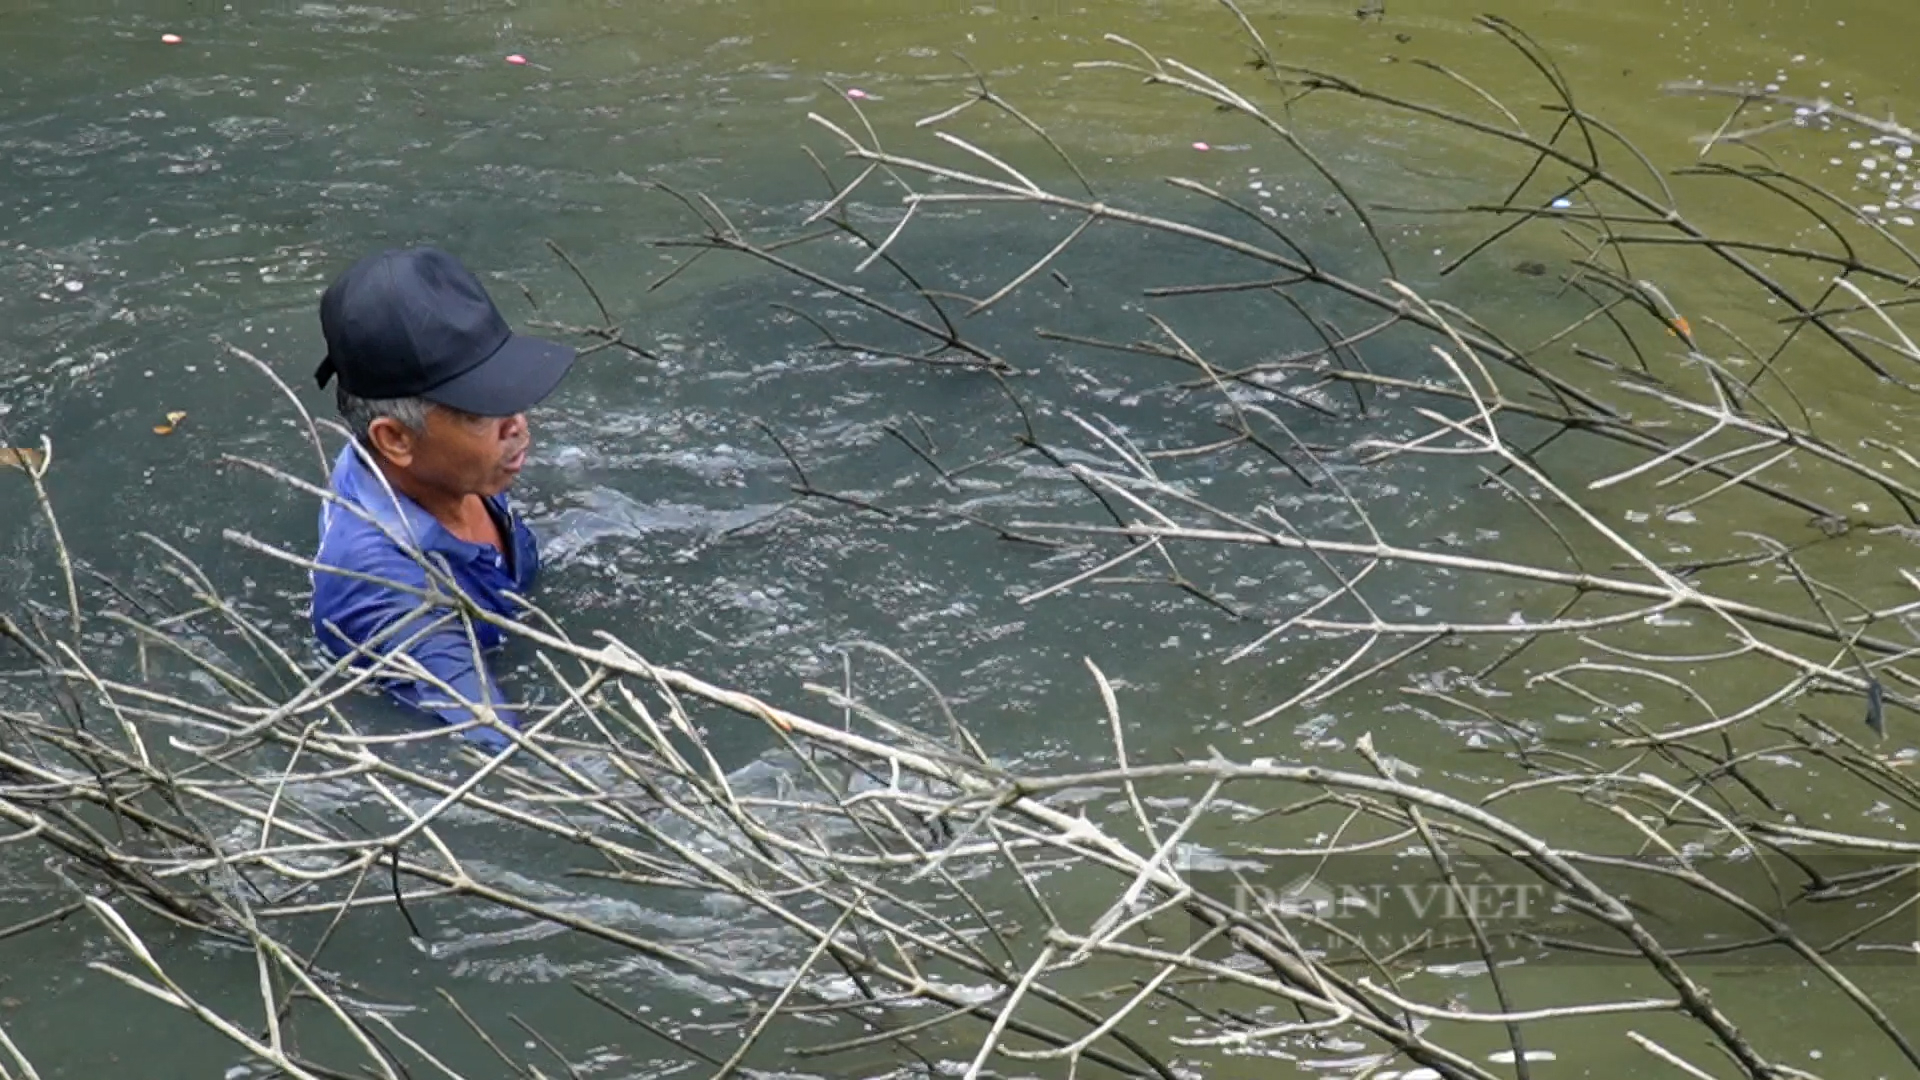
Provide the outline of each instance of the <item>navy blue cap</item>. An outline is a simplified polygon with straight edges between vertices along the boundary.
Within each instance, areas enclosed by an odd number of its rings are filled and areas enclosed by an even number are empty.
[[[334,377],[347,392],[365,399],[419,397],[479,416],[507,416],[526,410],[552,393],[578,355],[572,347],[513,333],[477,278],[453,256],[432,246],[385,251],[365,257],[341,274],[324,292],[319,312],[328,353],[315,375],[322,389]]]

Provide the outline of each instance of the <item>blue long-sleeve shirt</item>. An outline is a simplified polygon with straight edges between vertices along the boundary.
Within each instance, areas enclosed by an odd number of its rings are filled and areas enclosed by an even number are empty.
[[[428,574],[401,543],[444,565],[467,598],[482,608],[512,619],[522,612],[508,594],[528,594],[538,572],[537,542],[531,530],[514,514],[504,494],[487,499],[508,551],[457,538],[408,496],[389,489],[349,443],[335,459],[329,487],[342,500],[361,508],[401,544],[361,517],[328,501],[320,510],[317,564],[429,590]],[[422,597],[341,574],[314,571],[311,619],[318,641],[334,658],[342,657],[398,623],[403,623],[370,650],[380,654],[401,646],[429,672],[468,700],[493,702],[500,720],[518,727],[518,716],[498,705],[507,700],[473,646],[458,615],[408,645],[421,628],[454,611],[445,602],[421,611]],[[474,714],[431,684],[396,675],[381,682],[394,700],[451,724],[474,720]],[[493,624],[472,620],[473,637],[483,651],[502,644],[505,634]],[[493,750],[507,745],[506,737],[484,724],[468,730],[466,737]]]

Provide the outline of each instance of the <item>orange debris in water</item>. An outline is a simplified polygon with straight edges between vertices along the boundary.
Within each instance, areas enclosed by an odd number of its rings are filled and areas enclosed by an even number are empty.
[[[26,470],[37,469],[44,460],[44,454],[42,450],[34,448],[9,448],[0,448],[0,467],[11,467]]]

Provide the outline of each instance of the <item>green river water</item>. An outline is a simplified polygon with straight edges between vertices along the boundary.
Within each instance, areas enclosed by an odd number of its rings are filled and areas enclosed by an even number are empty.
[[[51,489],[76,558],[120,580],[153,580],[145,529],[194,557],[255,616],[297,642],[304,628],[302,575],[221,540],[227,527],[302,551],[312,542],[314,508],[306,496],[213,462],[232,452],[313,474],[313,459],[278,389],[213,344],[218,337],[261,356],[317,410],[318,290],[357,255],[380,246],[432,242],[452,249],[487,279],[510,319],[594,323],[594,306],[544,241],[564,247],[660,363],[596,352],[534,419],[536,445],[518,492],[551,554],[541,601],[577,635],[607,628],[653,659],[781,701],[840,670],[832,644],[856,637],[888,644],[925,666],[1002,756],[1040,770],[1103,753],[1101,715],[1080,658],[1091,657],[1124,681],[1142,758],[1198,752],[1208,740],[1247,755],[1331,755],[1368,730],[1397,757],[1470,784],[1481,764],[1454,730],[1367,698],[1244,732],[1237,724],[1296,688],[1309,664],[1280,655],[1223,667],[1223,654],[1258,634],[1171,590],[1085,594],[1027,607],[1013,597],[1079,569],[966,529],[875,520],[821,506],[778,517],[792,472],[755,420],[784,433],[821,486],[881,497],[927,479],[880,426],[914,412],[959,456],[1007,435],[1006,403],[992,385],[810,351],[811,331],[768,305],[840,306],[739,259],[712,257],[655,292],[645,288],[678,258],[645,242],[692,228],[686,210],[644,181],[705,193],[741,223],[793,224],[819,204],[820,178],[800,148],[833,149],[806,113],[851,117],[828,83],[862,89],[882,135],[925,150],[911,122],[960,100],[964,54],[1111,189],[1145,204],[1172,199],[1155,181],[1174,172],[1228,185],[1287,170],[1285,153],[1202,104],[1074,63],[1125,55],[1101,35],[1119,33],[1206,69],[1244,73],[1249,52],[1223,9],[1200,0],[1088,3],[1065,0],[399,0],[391,2],[0,0],[0,421],[14,446],[53,438]],[[1720,107],[1662,94],[1671,79],[1769,82],[1905,111],[1920,11],[1910,0],[1529,0],[1500,9],[1550,48],[1589,110],[1614,119],[1662,162],[1684,162]],[[445,984],[494,1017],[514,1010],[576,1052],[583,1076],[653,1078],[706,1068],[580,1001],[565,984],[579,978],[695,1031],[719,992],[696,979],[510,919],[449,913],[426,929],[428,953],[369,922],[333,944],[332,960],[397,999]],[[50,1077],[243,1077],[229,1046],[83,966],[111,950],[78,926],[0,941],[0,1020]],[[1138,435],[1212,430],[1160,395],[1167,369],[1033,342],[1035,324],[1123,338],[1139,334],[1138,313],[1098,299],[1205,276],[1205,254],[1094,237],[1061,268],[1080,288],[1030,290],[980,331],[1036,374],[1035,399],[1097,401]],[[1535,94],[1534,76],[1472,21],[1482,2],[1389,0],[1380,18],[1357,19],[1353,0],[1248,1],[1244,7],[1288,61],[1371,76],[1421,56],[1459,66],[1494,94]],[[1385,203],[1469,190],[1496,173],[1484,149],[1333,108],[1299,126],[1348,181]],[[1910,1075],[1833,995],[1805,996],[1798,970],[1752,967],[1717,983],[1716,995],[1806,1068],[1832,1078]],[[581,894],[586,911],[753,966],[779,964],[785,945],[718,906]],[[1014,215],[942,222],[909,240],[902,256],[992,281],[1046,249],[1059,229]],[[1460,516],[1457,476],[1435,463],[1370,477],[1370,497],[1407,533],[1489,541],[1504,522]],[[0,484],[0,604],[59,610],[60,590],[26,485]],[[1648,1060],[1611,1026],[1565,1026],[1538,1078],[1638,1075]],[[1829,420],[1897,432],[1910,415],[1866,385],[1835,378],[1808,405]],[[1196,343],[1247,361],[1306,343],[1200,307]],[[1358,268],[1368,259],[1350,223],[1322,212],[1328,195],[1282,184],[1270,196]],[[1459,287],[1490,303],[1574,313],[1538,279],[1492,265]],[[14,848],[0,855],[0,926],[49,904],[47,880]],[[189,977],[249,994],[252,962],[179,942],[175,961]],[[1230,1059],[1217,1076],[1352,1075],[1336,1046],[1317,1060]],[[1906,1020],[1920,1019],[1911,969],[1889,965],[1857,976]],[[1515,976],[1618,994],[1620,973],[1602,964]],[[535,881],[565,868],[542,852],[492,852],[499,870]],[[1450,253],[1461,241],[1443,223],[1396,223],[1395,238]],[[1074,500],[1075,488],[1038,483],[1006,517]],[[1846,190],[1856,170],[1821,147],[1801,163]],[[1708,211],[1725,221],[1779,210],[1734,193]],[[745,731],[730,746],[748,784],[763,746]],[[1429,583],[1426,605],[1493,605]],[[173,409],[188,414],[171,436],[152,431]],[[1059,175],[1037,151],[1017,161]]]

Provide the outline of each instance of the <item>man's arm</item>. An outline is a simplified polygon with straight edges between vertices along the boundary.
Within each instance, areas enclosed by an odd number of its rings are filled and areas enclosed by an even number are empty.
[[[355,646],[362,646],[385,633],[371,651],[383,655],[400,649],[466,701],[493,703],[500,721],[518,728],[519,717],[500,705],[506,700],[453,608],[444,604],[423,608],[422,598],[379,584],[315,570],[314,619],[323,642],[338,655]],[[394,674],[381,676],[389,696],[409,707],[433,715],[448,724],[464,724],[477,718],[474,712],[431,683]],[[429,588],[426,570],[400,550],[385,548],[354,560],[353,571],[419,589]],[[490,726],[479,726],[462,734],[489,749],[505,748],[509,740]],[[425,633],[420,633],[438,620],[443,624]]]

